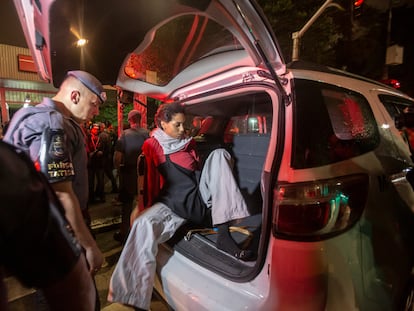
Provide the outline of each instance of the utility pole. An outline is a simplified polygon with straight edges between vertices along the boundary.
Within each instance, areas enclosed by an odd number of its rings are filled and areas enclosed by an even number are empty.
[[[343,7],[338,4],[333,2],[333,0],[326,0],[325,2],[309,20],[299,31],[292,33],[293,44],[292,57],[292,61],[294,61],[299,60],[300,40],[305,33],[310,27],[328,7],[335,7],[339,9],[340,10],[345,10]]]
[[[388,7],[388,14],[387,25],[386,42],[385,55],[385,59],[384,63],[382,79],[386,80],[387,79],[389,78],[389,69],[387,61],[387,55],[389,46],[390,47],[391,39],[391,35],[392,15],[392,0],[389,0]]]

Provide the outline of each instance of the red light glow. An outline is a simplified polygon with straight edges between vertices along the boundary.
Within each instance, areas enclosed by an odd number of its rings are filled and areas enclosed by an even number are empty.
[[[363,4],[364,0],[355,0],[354,3],[354,7],[359,7]]]
[[[393,87],[397,89],[401,87],[401,85],[399,81],[395,79],[384,79],[386,80],[381,80],[381,82],[388,85]]]

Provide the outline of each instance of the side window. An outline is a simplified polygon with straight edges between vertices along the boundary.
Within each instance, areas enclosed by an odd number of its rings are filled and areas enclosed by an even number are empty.
[[[400,115],[408,108],[412,109],[414,104],[412,101],[399,97],[391,95],[381,94],[378,97],[390,115],[393,120],[394,120]],[[405,127],[399,131],[401,132],[403,138],[409,145],[411,151],[413,152],[414,148],[414,128],[409,128]]]
[[[390,115],[393,119],[398,115],[403,112],[404,109],[408,107],[413,107],[414,103],[413,102],[403,98],[395,96],[382,94],[378,96],[380,100]]]
[[[232,117],[227,127],[225,134],[231,134],[235,135],[240,134],[270,134],[272,124],[272,120],[271,115],[245,115],[243,116]]]
[[[297,169],[308,168],[330,164],[351,158],[373,150],[379,144],[379,137],[378,128],[371,109],[365,97],[356,92],[324,83],[301,79],[295,79],[296,103],[294,116],[292,166]]]

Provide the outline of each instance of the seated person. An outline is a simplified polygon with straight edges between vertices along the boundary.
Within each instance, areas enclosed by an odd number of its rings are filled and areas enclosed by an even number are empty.
[[[185,120],[184,108],[178,103],[173,103],[160,106],[155,116],[156,128],[145,142],[142,149],[147,162],[148,178],[153,179],[148,183],[150,192],[148,199],[151,206],[137,215],[135,219],[131,219],[132,227],[129,235],[111,279],[108,300],[131,306],[138,310],[148,310],[151,300],[156,267],[156,257],[159,244],[165,242],[172,237],[181,225],[188,221],[199,224],[211,221],[218,229],[217,247],[239,259],[247,261],[253,259],[252,251],[240,249],[229,233],[229,222],[249,216],[248,209],[232,173],[232,159],[229,153],[223,149],[217,149],[211,152],[204,164],[199,178],[199,160],[195,147],[195,142],[192,137],[185,136],[184,124]],[[161,177],[154,173],[156,168]],[[161,187],[157,187],[157,181],[160,181]]]
[[[200,130],[202,126],[203,120],[203,118],[199,116],[195,116],[192,121],[191,126],[189,130],[189,136],[193,136],[194,137],[198,135]]]
[[[25,286],[41,289],[51,310],[81,310],[88,311],[95,310],[97,298],[92,276],[88,269],[85,257],[72,229],[64,216],[64,211],[54,192],[43,175],[37,171],[29,158],[22,152],[0,140],[0,201],[0,310],[7,310],[7,295],[3,278],[6,272],[14,276]]]

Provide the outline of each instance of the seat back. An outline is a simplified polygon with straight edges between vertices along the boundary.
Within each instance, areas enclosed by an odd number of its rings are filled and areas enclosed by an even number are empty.
[[[261,211],[262,203],[262,198],[260,189],[260,185],[264,162],[267,152],[270,139],[270,135],[268,134],[247,133],[247,134],[234,135],[232,147],[232,156],[234,157],[235,161],[234,173],[239,186],[242,193],[251,213],[254,214]]]

